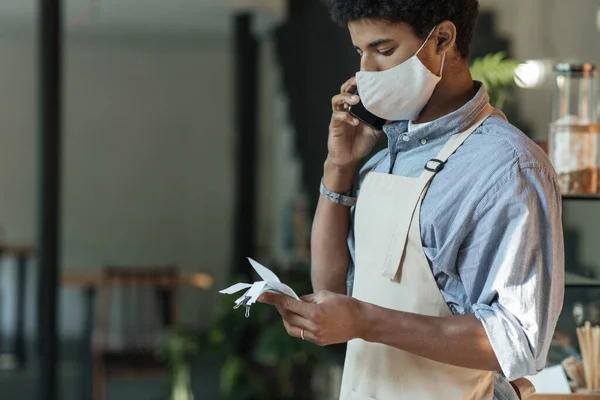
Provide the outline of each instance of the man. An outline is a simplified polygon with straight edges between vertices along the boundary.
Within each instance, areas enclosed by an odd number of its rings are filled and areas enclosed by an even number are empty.
[[[563,300],[564,262],[560,196],[555,173],[544,152],[491,106],[483,84],[472,81],[467,60],[478,13],[477,0],[331,0],[332,19],[347,27],[360,58],[360,71],[342,86],[341,93],[332,98],[332,115],[320,198],[314,221],[312,239],[312,280],[315,293],[299,301],[270,293],[259,300],[276,306],[290,335],[322,345],[348,343],[341,394],[341,399],[518,399],[509,382],[542,371]],[[349,194],[360,160],[370,154],[382,133],[353,117],[348,108],[361,102],[371,113],[387,121],[383,129],[390,146],[372,157],[359,172],[360,184],[356,200]]]

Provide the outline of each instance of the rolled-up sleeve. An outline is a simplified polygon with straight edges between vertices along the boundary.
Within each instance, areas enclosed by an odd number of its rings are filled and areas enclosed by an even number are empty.
[[[479,204],[474,212],[472,229],[459,253],[459,274],[471,299],[474,314],[483,325],[499,362],[502,374],[509,380],[535,374],[544,368],[554,330],[563,304],[564,286],[564,246],[561,216],[562,212],[561,198],[553,172],[533,165],[516,167],[511,174],[496,184]]]

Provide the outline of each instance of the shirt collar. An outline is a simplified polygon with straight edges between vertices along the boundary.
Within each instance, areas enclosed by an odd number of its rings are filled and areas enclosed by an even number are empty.
[[[390,153],[394,155],[400,152],[406,151],[421,145],[423,140],[430,141],[441,137],[458,133],[464,130],[480,113],[489,102],[489,96],[484,86],[481,82],[475,81],[474,84],[477,89],[477,93],[472,99],[459,109],[412,131],[408,132],[408,121],[399,121],[388,124],[383,129],[388,138]]]

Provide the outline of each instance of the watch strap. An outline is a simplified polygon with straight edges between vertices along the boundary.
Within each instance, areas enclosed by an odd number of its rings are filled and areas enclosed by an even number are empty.
[[[343,205],[349,207],[355,206],[357,202],[357,198],[351,196],[351,192],[344,194],[340,194],[332,191],[327,188],[324,184],[322,178],[320,186],[320,193],[328,200],[336,204]]]

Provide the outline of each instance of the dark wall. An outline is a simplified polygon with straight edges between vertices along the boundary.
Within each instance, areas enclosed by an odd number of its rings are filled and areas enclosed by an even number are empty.
[[[340,91],[340,86],[359,69],[359,58],[352,45],[347,29],[338,26],[330,20],[327,7],[319,0],[290,0],[289,5],[289,22],[277,31],[278,56],[283,68],[284,83],[290,99],[290,113],[296,132],[296,144],[303,162],[304,182],[314,207],[318,198],[318,187],[323,171],[323,166],[327,153],[327,145],[328,127],[331,115],[331,98]]]

